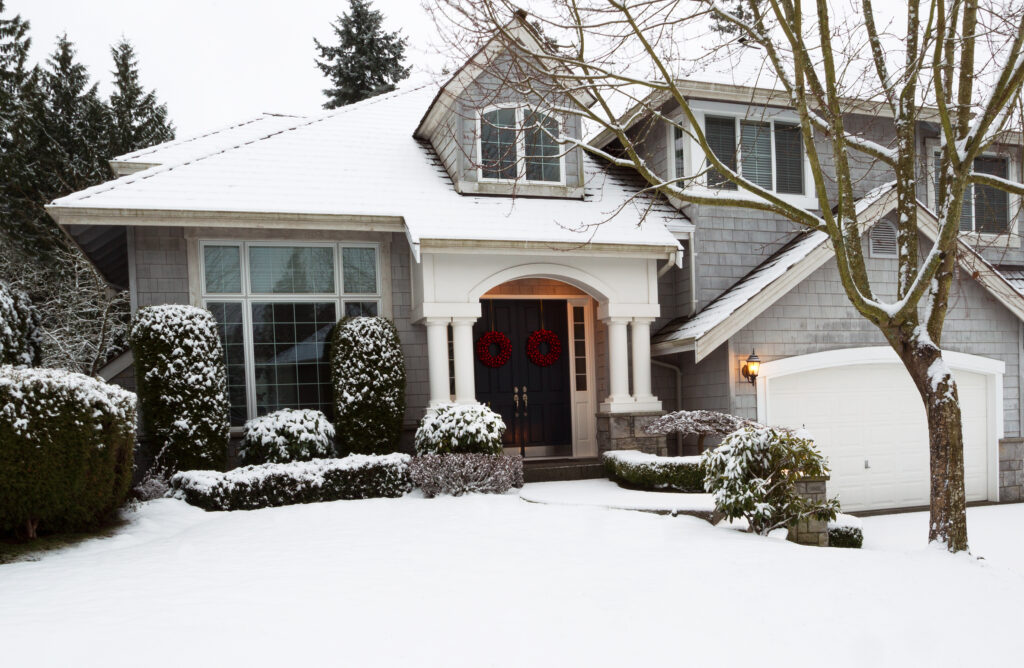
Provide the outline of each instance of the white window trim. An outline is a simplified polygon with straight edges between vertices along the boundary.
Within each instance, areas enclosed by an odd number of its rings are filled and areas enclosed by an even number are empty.
[[[556,120],[561,134],[565,125],[565,119],[548,109],[531,107],[527,105],[507,104],[498,104],[478,109],[476,113],[476,136],[477,178],[479,183],[498,183],[502,184],[521,183],[535,185],[566,186],[565,150],[564,143],[559,145],[559,171],[560,179],[556,181],[532,180],[526,178],[525,132],[523,128],[524,112],[531,111]],[[483,177],[482,156],[482,116],[492,111],[512,108],[516,110],[515,132],[516,140],[516,179],[487,178]]]
[[[971,232],[960,232],[960,236],[966,238],[968,243],[993,247],[1020,247],[1020,240],[1017,233],[1022,202],[1019,195],[1008,193],[1008,223],[1006,232],[998,234]],[[935,190],[935,176],[934,171],[935,153],[940,151],[938,139],[927,139],[924,144],[927,155],[925,168],[927,193],[927,202],[933,211],[937,210],[937,194]],[[1020,182],[1020,163],[1011,156],[999,154],[991,151],[985,151],[979,157],[1003,158],[1007,160],[1007,177],[1014,182]],[[972,226],[976,221],[976,213],[972,217]]]
[[[248,241],[233,239],[200,239],[198,256],[201,305],[205,308],[211,303],[242,303],[242,318],[246,387],[246,419],[250,420],[257,416],[255,385],[255,369],[252,312],[252,303],[283,302],[334,303],[336,319],[344,318],[345,302],[376,302],[379,316],[383,314],[381,243],[372,242],[308,242],[285,240],[270,240]],[[248,249],[253,246],[274,247],[333,247],[334,273],[334,291],[330,293],[260,293],[251,291]],[[239,247],[241,291],[237,293],[207,293],[205,275],[205,250],[206,245]],[[376,252],[376,293],[343,293],[343,251],[344,247],[374,248]],[[236,434],[241,428],[236,426],[231,428]]]
[[[737,168],[741,170],[742,158],[739,148],[741,138],[740,121],[771,122],[772,126],[771,137],[772,191],[775,192],[776,166],[774,122],[800,125],[800,119],[796,113],[786,109],[767,107],[757,107],[710,101],[692,101],[690,106],[698,124],[703,128],[707,116],[735,118],[736,127],[737,155]],[[704,170],[704,151],[692,135],[685,135],[684,152],[685,175],[675,175],[674,144],[672,134],[672,124],[666,124],[668,128],[668,140],[667,158],[670,166],[667,171],[673,179],[682,176],[697,174]],[[803,195],[775,193],[780,199],[800,208],[810,210],[816,210],[820,207],[817,198],[809,193],[814,193],[814,184],[810,161],[804,145],[803,154]],[[680,119],[675,119],[676,123],[681,123]]]

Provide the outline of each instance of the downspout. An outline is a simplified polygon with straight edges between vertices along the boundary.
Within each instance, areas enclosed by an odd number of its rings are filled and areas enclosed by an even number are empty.
[[[659,366],[670,370],[674,372],[676,385],[675,394],[676,399],[675,404],[676,411],[682,410],[682,371],[680,367],[651,358],[652,365]],[[676,435],[677,449],[677,453],[681,453],[682,449],[682,433]]]
[[[696,262],[695,239],[695,229],[688,232],[688,247],[690,293],[690,304],[688,317],[692,317],[697,311]]]

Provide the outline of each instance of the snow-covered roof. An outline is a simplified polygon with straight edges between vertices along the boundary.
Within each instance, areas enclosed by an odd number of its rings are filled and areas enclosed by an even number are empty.
[[[118,156],[110,160],[111,165],[119,176],[153,166],[181,162],[201,157],[217,150],[222,150],[245,143],[294,126],[305,120],[299,116],[269,113],[264,113],[259,116],[210,131],[199,135],[173,140]]]
[[[496,242],[595,244],[645,246],[670,251],[680,247],[665,225],[681,217],[665,200],[639,197],[632,178],[585,157],[585,199],[551,199],[459,195],[445,172],[439,169],[434,152],[411,135],[438,90],[435,84],[392,92],[276,129],[228,148],[220,145],[207,154],[157,166],[55,200],[47,209],[58,219],[72,213],[90,212],[98,217],[142,211],[336,215],[357,218],[402,220],[414,245],[423,240],[476,240]]]
[[[1016,290],[1024,294],[1024,268],[1020,267],[1014,267],[998,266],[998,270]]]

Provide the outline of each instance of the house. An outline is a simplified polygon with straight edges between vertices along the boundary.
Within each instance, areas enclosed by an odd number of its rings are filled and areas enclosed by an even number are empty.
[[[233,427],[280,406],[332,409],[325,344],[332,324],[341,316],[380,315],[395,319],[406,357],[409,432],[429,406],[444,402],[487,402],[509,425],[505,446],[530,458],[591,458],[612,447],[685,452],[689,445],[646,434],[642,427],[665,410],[707,408],[811,430],[833,465],[832,490],[849,510],[920,506],[928,502],[927,433],[919,396],[879,332],[848,305],[826,237],[767,213],[678,203],[645,193],[639,176],[554,141],[556,135],[583,137],[580,115],[538,111],[529,96],[492,75],[484,64],[502,56],[492,41],[443,84],[406,88],[310,118],[267,115],[199,137],[170,142],[113,160],[119,178],[57,200],[47,208],[114,283],[130,289],[132,309],[163,302],[203,305],[217,316],[225,346]],[[978,188],[963,222],[961,273],[951,302],[944,344],[963,402],[968,500],[1016,500],[1024,491],[1021,389],[1024,253],[1019,244],[1019,202]],[[766,186],[797,203],[813,207],[804,147],[791,129],[795,118],[773,89],[695,78],[682,83],[710,137],[725,148],[742,145],[745,164]],[[866,158],[858,163],[860,207],[873,282],[894,291],[895,247],[889,175]],[[671,125],[640,115],[632,128],[645,160],[667,177],[701,170],[696,147]],[[882,145],[892,138],[884,114],[851,114],[848,126]],[[1020,180],[1020,149],[1004,147],[984,167]],[[131,356],[124,356],[103,372],[117,382],[132,384]],[[926,177],[922,188],[923,248],[931,242],[928,207],[935,197]],[[754,351],[763,362],[753,383],[743,375],[745,361]],[[923,123],[919,131],[926,151],[939,134]],[[597,144],[614,152],[612,137],[598,137]],[[674,103],[665,100],[660,111],[672,118]],[[521,40],[535,38],[527,26],[520,26]]]

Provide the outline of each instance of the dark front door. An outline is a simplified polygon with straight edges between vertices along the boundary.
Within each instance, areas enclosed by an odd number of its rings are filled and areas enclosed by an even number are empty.
[[[474,342],[491,329],[504,333],[511,342],[511,357],[507,363],[497,368],[489,367],[476,358],[475,365],[476,394],[479,401],[488,405],[502,416],[507,426],[504,446],[520,450],[526,456],[572,456],[571,402],[569,370],[570,343],[567,337],[567,303],[563,300],[498,300],[482,300],[482,316],[474,327]],[[527,340],[531,333],[542,328],[553,331],[561,341],[562,350],[557,360],[549,366],[539,366],[531,361],[527,354]],[[548,353],[548,347],[542,344],[540,353]]]

